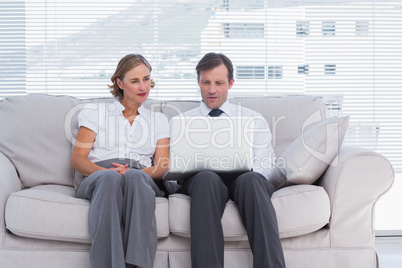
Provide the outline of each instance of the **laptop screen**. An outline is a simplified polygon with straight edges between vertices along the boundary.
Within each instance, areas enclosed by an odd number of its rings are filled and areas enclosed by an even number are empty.
[[[175,117],[171,119],[170,155],[169,170],[170,173],[194,173],[205,170],[210,170],[218,172],[227,172],[250,171],[251,169],[254,128],[254,117]]]

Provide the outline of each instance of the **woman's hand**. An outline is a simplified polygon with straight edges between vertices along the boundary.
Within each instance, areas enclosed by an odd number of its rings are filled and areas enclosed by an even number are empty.
[[[115,167],[113,168],[109,168],[109,169],[117,171],[121,176],[128,170],[129,170],[128,164],[122,165],[123,164],[113,163],[111,164]]]
[[[75,144],[71,158],[71,166],[85,176],[88,176],[94,172],[100,170],[105,169],[88,160],[88,156],[92,148],[96,138],[97,134],[93,131],[85,127],[81,126],[77,135]]]
[[[154,180],[158,180],[162,179],[164,175],[165,175],[169,168],[169,138],[164,138],[159,140],[158,140],[154,156],[154,166],[149,167],[141,170],[143,171],[149,175]]]

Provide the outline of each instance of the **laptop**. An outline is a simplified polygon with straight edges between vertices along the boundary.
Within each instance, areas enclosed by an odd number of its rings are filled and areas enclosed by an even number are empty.
[[[254,117],[187,117],[179,116],[171,119],[170,124],[170,151],[169,170],[163,179],[168,180],[183,180],[188,178],[201,171],[208,170],[220,173],[239,175],[252,169],[254,126]]]

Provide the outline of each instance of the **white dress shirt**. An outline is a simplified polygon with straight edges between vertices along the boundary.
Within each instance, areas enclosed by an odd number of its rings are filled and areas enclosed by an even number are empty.
[[[219,108],[224,112],[219,116],[236,117],[254,117],[254,126],[253,149],[252,167],[254,171],[260,173],[267,179],[268,179],[274,166],[276,159],[275,153],[271,143],[272,139],[272,135],[268,124],[262,115],[252,110],[242,107],[239,105],[232,104],[227,101]],[[196,108],[183,113],[181,116],[187,117],[202,116],[208,116],[211,109],[206,106],[204,102],[201,102],[199,107]],[[174,181],[166,181],[165,185],[169,192],[172,193],[176,192],[180,186]]]
[[[115,158],[127,158],[135,160],[147,167],[152,166],[152,158],[154,154],[158,140],[170,137],[170,131],[167,117],[161,113],[157,112],[152,112],[141,105],[138,109],[139,114],[135,118],[131,126],[129,122],[123,115],[125,108],[118,100],[111,102],[105,102],[89,103],[83,108],[78,117],[79,127],[83,126],[93,131],[97,134],[94,144],[88,156],[89,161],[95,162]]]

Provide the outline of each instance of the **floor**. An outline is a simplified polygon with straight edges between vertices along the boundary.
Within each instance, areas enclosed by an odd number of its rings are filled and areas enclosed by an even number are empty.
[[[379,258],[379,268],[402,268],[402,237],[401,236],[397,237],[376,237],[375,247],[377,251]]]

